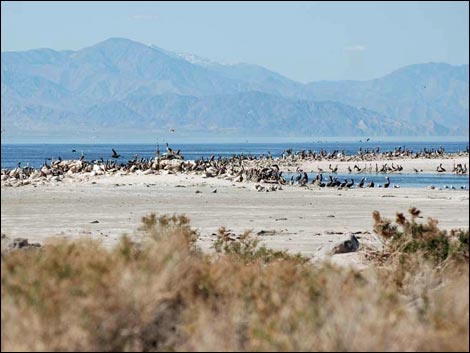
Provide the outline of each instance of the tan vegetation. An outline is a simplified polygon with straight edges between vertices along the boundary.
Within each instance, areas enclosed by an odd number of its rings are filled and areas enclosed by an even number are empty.
[[[371,264],[370,268],[362,272],[325,263],[313,264],[300,256],[261,247],[249,232],[233,237],[224,229],[220,229],[213,254],[204,253],[196,248],[197,232],[191,228],[187,216],[144,216],[139,242],[124,235],[118,246],[108,249],[95,240],[51,241],[38,250],[26,251],[13,251],[2,258],[1,271],[1,351],[38,350],[156,351],[181,350],[199,351],[214,350],[322,350],[367,351],[388,350],[469,351],[469,315],[468,231],[442,232],[434,221],[419,225],[417,210],[412,210],[411,221],[399,213],[396,225],[374,213],[375,229],[384,239],[384,251],[364,251]]]

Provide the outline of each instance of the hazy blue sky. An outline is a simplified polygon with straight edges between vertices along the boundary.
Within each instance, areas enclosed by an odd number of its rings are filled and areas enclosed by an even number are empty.
[[[1,1],[1,51],[8,51],[46,47],[58,50],[82,48],[111,37],[123,37],[158,46],[168,50],[189,52],[223,62],[244,62],[261,65],[299,81],[350,79],[368,79],[378,77],[404,65],[433,61],[455,64],[469,64],[469,6],[467,2],[403,2],[347,3],[343,2],[281,3],[226,2],[222,3],[82,2],[11,2]]]

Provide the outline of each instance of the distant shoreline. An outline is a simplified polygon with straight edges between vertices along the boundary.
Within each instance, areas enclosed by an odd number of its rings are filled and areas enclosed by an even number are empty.
[[[47,165],[40,168],[20,167],[10,169],[2,168],[1,183],[2,190],[6,187],[42,186],[75,183],[79,184],[92,180],[117,177],[127,175],[139,178],[144,175],[150,175],[161,179],[163,175],[172,174],[189,177],[201,177],[209,179],[225,179],[242,184],[252,184],[257,181],[248,177],[251,170],[277,170],[284,173],[308,173],[320,175],[325,175],[347,174],[350,179],[360,173],[364,174],[390,176],[397,174],[413,174],[417,176],[421,174],[458,174],[468,177],[469,154],[446,153],[445,155],[428,158],[423,157],[413,158],[400,157],[378,158],[360,160],[355,156],[346,156],[339,159],[293,159],[289,157],[283,158],[249,160],[245,159],[239,164],[232,161],[232,165],[242,167],[238,172],[236,168],[219,175],[219,167],[215,168],[209,164],[202,170],[196,166],[209,161],[174,159],[165,159],[149,158],[144,163],[137,162],[136,166],[130,161],[122,165],[114,164],[109,160],[104,163],[99,161],[71,160],[54,161]],[[285,185],[289,183],[289,178],[282,179],[279,174],[277,178],[268,182],[278,185]]]
[[[323,137],[301,138],[295,138],[285,141],[279,141],[274,138],[267,138],[249,137],[239,140],[227,140],[229,141],[217,140],[207,142],[207,140],[200,139],[192,141],[188,139],[168,136],[157,138],[161,141],[168,140],[175,144],[184,145],[188,144],[193,145],[214,145],[225,144],[229,145],[236,144],[250,144],[254,145],[261,144],[293,144],[338,143],[360,143],[361,139],[363,144],[372,145],[375,143],[434,143],[470,143],[469,135],[463,136],[445,136],[421,137],[417,136],[409,137],[372,137],[366,142],[367,137]],[[81,141],[71,142],[68,140],[63,142],[59,141],[47,142],[41,141],[35,142],[25,141],[17,142],[13,141],[1,142],[1,146],[20,145],[106,145],[110,144],[129,145],[143,145],[156,144],[157,137],[153,140],[149,140],[145,142],[139,141],[121,141],[113,140],[97,142]]]

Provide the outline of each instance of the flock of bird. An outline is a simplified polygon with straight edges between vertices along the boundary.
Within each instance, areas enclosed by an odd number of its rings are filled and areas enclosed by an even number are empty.
[[[332,187],[341,189],[346,188],[353,188],[355,184],[355,180],[351,177],[349,181],[346,177],[342,182],[336,177],[328,174],[328,180],[324,181],[322,173],[318,173],[315,178],[310,181],[310,185],[317,186],[321,188],[327,187],[330,188]],[[308,186],[309,184],[309,178],[307,172],[299,172],[298,176],[291,176],[289,184],[291,185]],[[358,183],[356,187],[359,188],[374,188],[376,183],[372,180],[366,183],[367,177],[362,177]],[[387,175],[384,185],[376,185],[379,187],[388,188],[391,184],[390,179]],[[399,185],[394,185],[394,188],[399,188]]]
[[[290,159],[322,160],[326,159],[341,160],[345,159],[344,151],[339,150],[331,152],[324,151],[316,152],[303,150],[293,153],[291,149],[285,150],[280,158],[273,158],[271,154],[258,156],[241,154],[228,157],[214,156],[186,161],[180,150],[173,150],[166,142],[166,153],[161,153],[158,144],[154,157],[146,158],[136,155],[126,162],[121,161],[124,157],[113,148],[109,159],[100,158],[96,160],[87,161],[82,151],[79,158],[75,160],[62,160],[62,157],[46,159],[41,167],[36,169],[27,165],[22,168],[20,161],[15,169],[1,169],[1,176],[2,184],[14,186],[33,184],[38,180],[60,181],[65,177],[78,173],[92,176],[117,173],[126,174],[130,173],[153,174],[162,171],[169,173],[196,173],[205,178],[215,177],[237,182],[245,181],[277,185],[290,185],[344,188],[372,188],[376,186],[373,180],[366,182],[368,178],[362,177],[357,183],[352,177],[340,181],[335,175],[338,171],[338,165],[329,164],[327,172],[318,167],[318,174],[310,181],[307,173],[297,168],[298,175],[285,178],[279,165]],[[393,152],[380,153],[380,149],[359,151],[357,156],[363,160],[381,156],[397,157],[410,156],[421,156],[421,158],[431,158],[435,155],[443,156],[445,149],[419,151],[415,152],[398,146]],[[404,169],[402,165],[391,163],[379,165],[375,162],[375,167],[370,163],[361,168],[358,162],[352,167],[348,166],[348,173],[387,173],[400,172]],[[454,164],[453,172],[460,174],[467,174],[467,165]],[[388,188],[391,184],[387,175],[383,184],[377,187]],[[438,172],[446,172],[441,163],[437,168]],[[327,179],[323,179],[323,173],[330,173]],[[74,148],[73,153],[79,153]]]
[[[406,146],[400,146],[391,151],[381,151],[379,147],[373,148],[368,148],[364,150],[360,147],[355,155],[347,155],[344,149],[338,149],[333,151],[319,150],[321,151],[303,150],[293,152],[292,147],[282,152],[281,158],[285,160],[308,160],[317,161],[330,160],[353,161],[362,161],[387,160],[403,158],[410,159],[431,159],[442,158],[446,156],[445,148],[441,147],[437,149],[430,149],[426,148],[416,151],[406,148]],[[458,152],[459,155],[469,155],[469,147],[467,146],[465,151]]]
[[[455,162],[454,165],[452,172],[458,174],[458,175],[462,175],[467,174],[468,171],[466,163],[462,166],[462,164],[458,163],[460,164],[455,165]],[[441,170],[443,169],[441,165]]]
[[[374,168],[370,162],[369,167],[365,164],[363,168],[360,167],[359,164],[354,164],[352,169],[351,166],[347,166],[348,173],[354,173],[352,172],[361,173],[371,173],[375,170],[375,173],[388,173],[399,172],[403,171],[403,166],[397,164],[395,167],[394,163],[391,163],[391,166],[386,163],[379,168],[378,164],[376,163]],[[338,164],[334,168],[330,163],[328,170],[333,174],[338,172]],[[323,173],[324,169],[317,167],[318,172]]]

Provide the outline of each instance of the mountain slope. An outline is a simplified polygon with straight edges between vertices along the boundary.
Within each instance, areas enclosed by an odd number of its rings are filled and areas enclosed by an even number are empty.
[[[411,136],[423,131],[423,125],[418,129],[412,128],[401,122],[387,118],[380,114],[366,109],[360,109],[334,102],[318,102],[291,99],[259,92],[246,92],[230,95],[219,95],[200,97],[173,95],[165,95],[141,97],[131,97],[124,100],[96,104],[77,111],[61,111],[34,105],[27,106],[2,104],[2,116],[6,117],[2,123],[7,130],[18,130],[25,136],[35,137],[37,132],[42,136],[47,130],[51,135],[62,134],[72,136],[83,134],[98,134],[104,137],[117,136],[121,134],[128,136],[137,133],[147,139],[167,133],[169,129],[175,128],[178,134],[189,136],[195,134],[208,137],[252,137],[256,136],[285,138],[290,137],[335,136],[371,136],[406,135]],[[435,129],[442,135],[448,132],[444,127],[436,125]]]
[[[448,126],[451,133],[468,133],[469,103],[469,65],[455,66],[444,64],[429,63],[404,67],[382,78],[366,81],[317,82],[308,84],[309,95],[314,99],[323,100],[327,99],[374,110],[395,118],[412,124],[417,123],[434,122]]]
[[[180,128],[203,129],[229,129],[241,134],[251,134],[280,136],[284,135],[313,136],[359,136],[383,134],[413,133],[403,125],[374,112],[364,109],[360,110],[353,107],[333,102],[315,102],[285,98],[260,92],[248,92],[231,95],[222,95],[196,98],[192,97],[172,96],[165,96],[151,97],[145,100],[130,100],[126,102],[129,107],[151,121],[159,120],[170,128],[175,118]]]
[[[257,65],[241,64],[225,65],[189,55],[182,55],[122,38],[112,38],[95,45],[76,51],[56,51],[49,49],[40,49],[21,52],[5,52],[1,54],[1,110],[2,128],[8,131],[1,137],[13,140],[19,136],[33,139],[39,136],[85,136],[92,133],[109,138],[121,131],[124,137],[149,135],[172,127],[189,137],[193,133],[213,137],[217,135],[234,137],[247,135],[307,137],[314,136],[346,136],[461,135],[468,134],[468,65],[458,67],[445,64],[427,64],[405,67],[379,79],[367,81],[318,82],[304,85]]]
[[[121,99],[131,94],[150,94],[154,95],[172,93],[197,96],[217,94],[229,94],[263,88],[261,84],[256,84],[238,79],[216,69],[193,64],[176,55],[172,55],[156,47],[151,47],[130,40],[118,38],[112,38],[95,45],[76,51],[57,52],[52,50],[44,49],[33,50],[25,52],[8,52],[2,53],[2,72],[19,73],[36,78],[42,78],[60,86],[76,95],[89,98],[96,101],[114,99]],[[285,84],[292,86],[299,85],[285,78]],[[283,94],[282,83],[276,85],[276,90]]]

